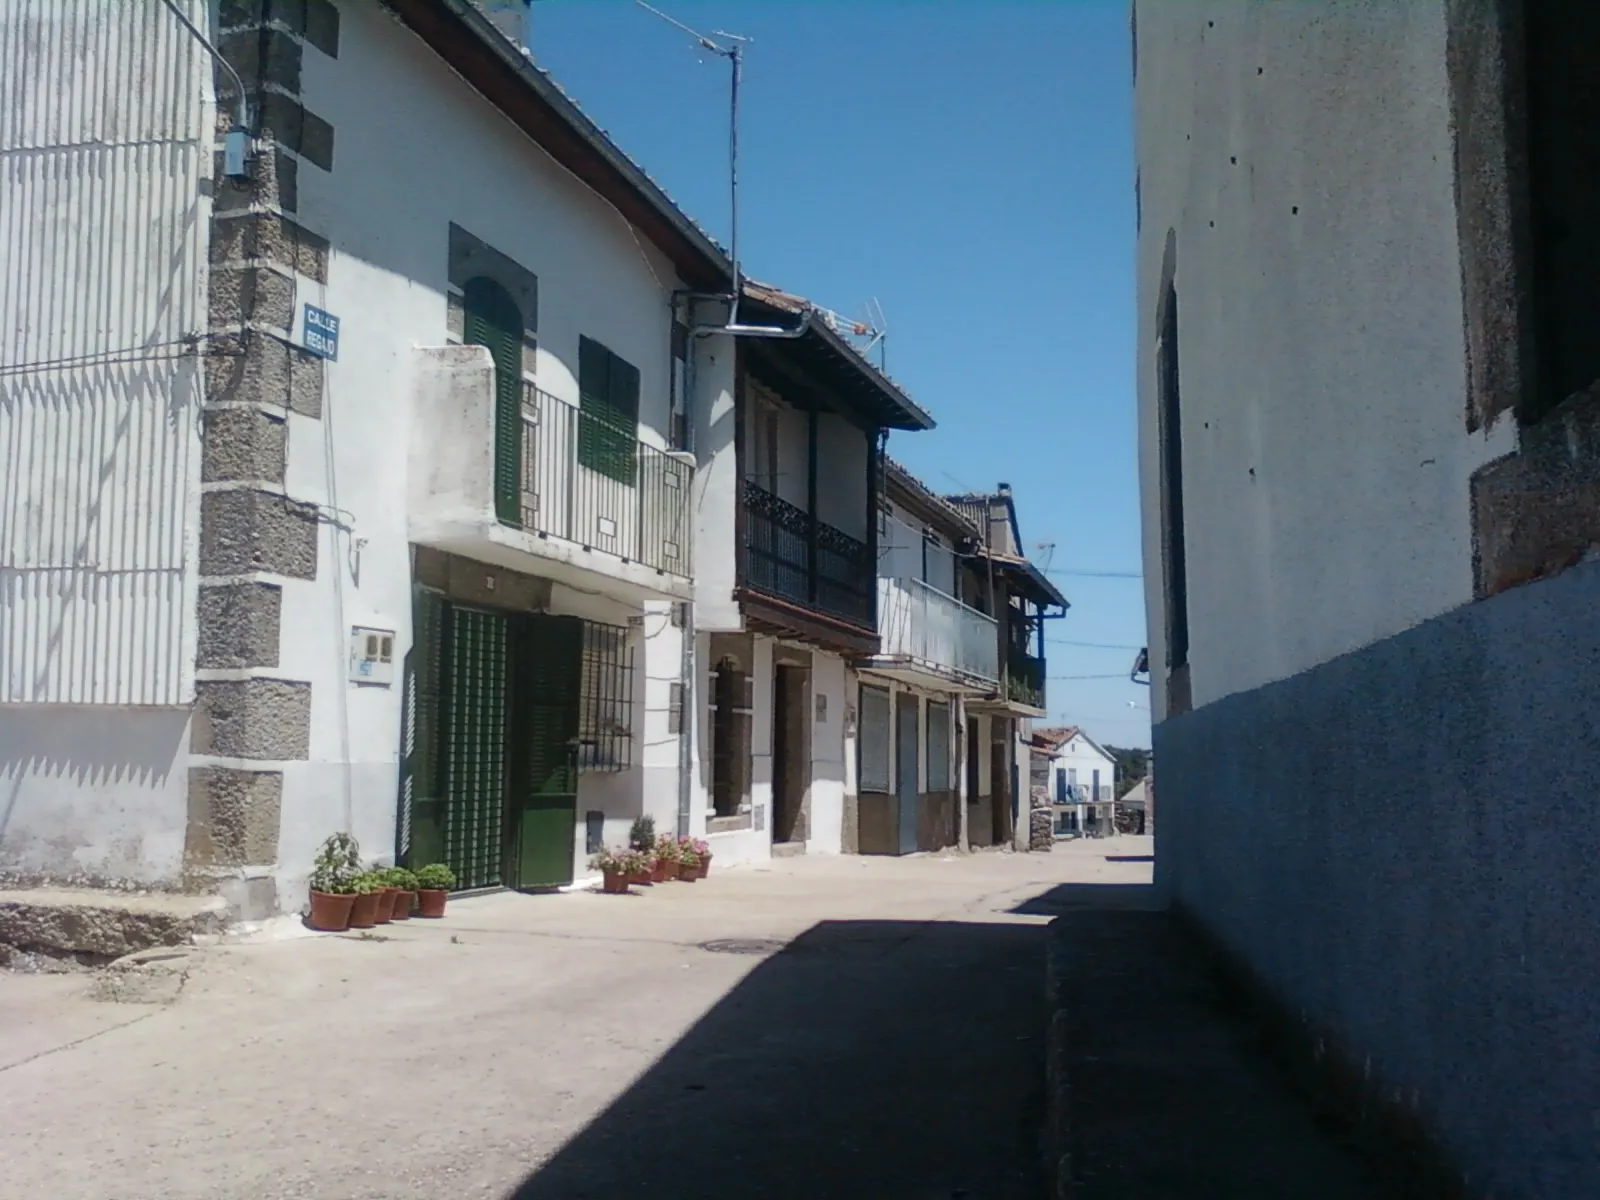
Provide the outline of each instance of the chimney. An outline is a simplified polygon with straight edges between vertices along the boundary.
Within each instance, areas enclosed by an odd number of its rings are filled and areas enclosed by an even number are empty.
[[[532,0],[471,0],[474,4],[506,38],[525,52],[531,53],[531,10]]]

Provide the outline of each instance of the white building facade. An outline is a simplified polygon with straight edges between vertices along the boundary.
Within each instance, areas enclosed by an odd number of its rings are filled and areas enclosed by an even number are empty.
[[[1370,1113],[1431,1131],[1440,1157],[1475,1193],[1576,1198],[1600,1192],[1590,1096],[1600,1062],[1593,1007],[1575,1001],[1600,987],[1596,938],[1572,916],[1596,891],[1590,857],[1569,852],[1600,837],[1592,796],[1600,768],[1592,647],[1600,539],[1600,353],[1593,271],[1600,258],[1600,173],[1593,168],[1600,22],[1593,5],[1495,1],[1246,6],[1141,0],[1135,5],[1141,471],[1155,753],[1162,767],[1157,883],[1219,939],[1369,1091]]]
[[[253,144],[237,178],[219,153],[237,91],[165,5],[17,4],[0,17],[0,38],[23,67],[21,100],[2,117],[0,150],[17,152],[0,204],[6,286],[0,436],[9,463],[0,509],[0,872],[19,879],[219,889],[244,917],[298,908],[315,848],[333,830],[354,831],[371,858],[450,862],[463,886],[557,887],[583,877],[588,853],[647,813],[664,829],[703,832],[703,815],[681,820],[692,668],[694,414],[726,405],[734,383],[731,339],[690,327],[689,294],[726,292],[731,266],[717,249],[475,9],[452,0],[278,7],[236,0],[184,9],[244,79]]]

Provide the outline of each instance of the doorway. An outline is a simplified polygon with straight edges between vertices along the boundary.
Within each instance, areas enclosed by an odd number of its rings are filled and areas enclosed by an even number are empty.
[[[1010,760],[1011,718],[994,717],[992,721],[991,768],[990,772],[992,797],[991,820],[993,844],[998,846],[1008,844],[1012,839],[1013,778]]]
[[[775,666],[773,720],[773,804],[772,837],[774,843],[804,843],[809,835],[806,805],[810,782],[810,747],[807,696],[810,670],[803,666],[779,663]]]
[[[896,728],[896,780],[898,848],[900,854],[912,853],[918,849],[919,783],[918,779],[919,751],[919,701],[915,695],[900,693],[897,697]]]

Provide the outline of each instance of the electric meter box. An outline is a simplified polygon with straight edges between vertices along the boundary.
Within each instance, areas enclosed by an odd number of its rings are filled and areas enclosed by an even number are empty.
[[[351,631],[350,652],[350,681],[359,684],[391,685],[393,681],[393,669],[395,634],[393,630],[354,626]]]

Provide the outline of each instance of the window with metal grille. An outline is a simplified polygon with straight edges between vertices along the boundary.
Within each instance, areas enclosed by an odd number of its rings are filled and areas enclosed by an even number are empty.
[[[585,621],[584,626],[580,696],[578,765],[582,771],[620,771],[631,765],[633,697],[633,653],[627,628]]]

